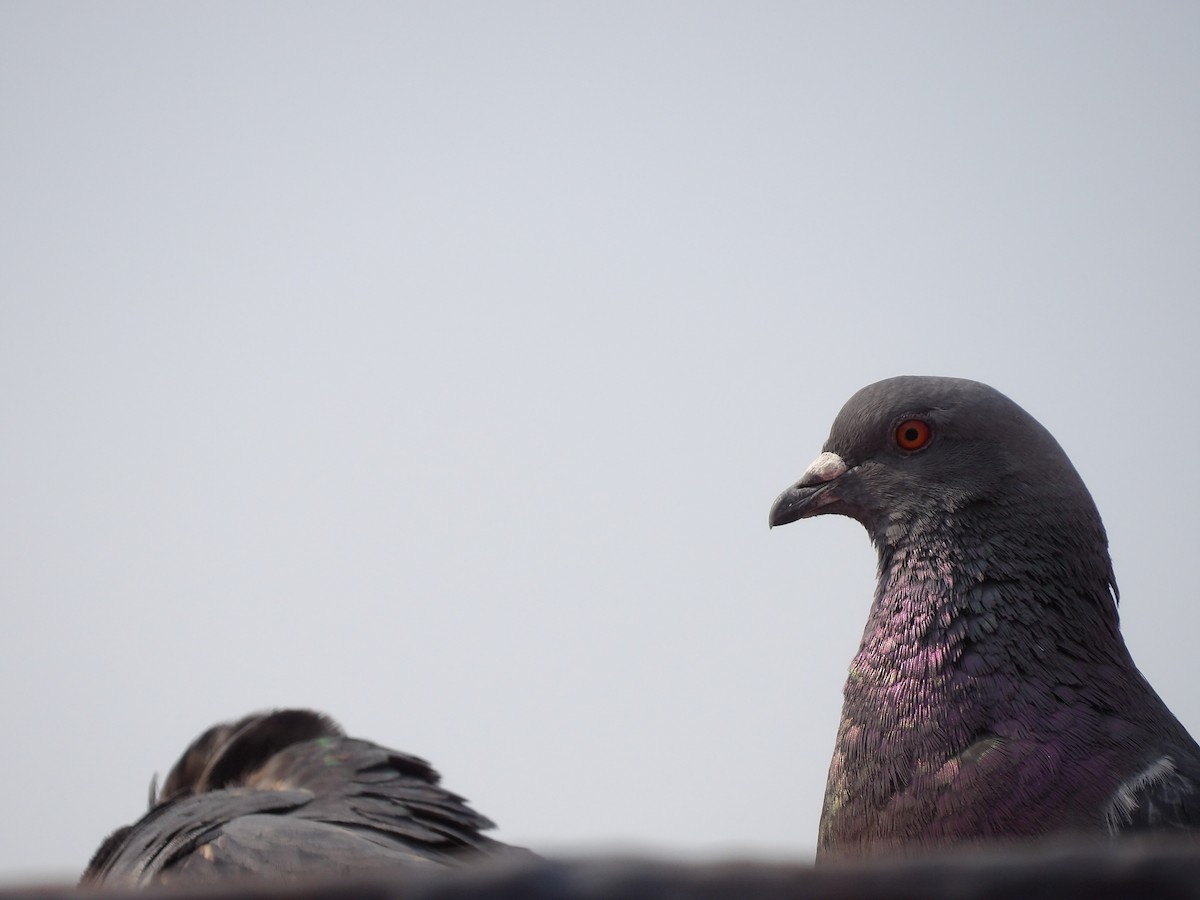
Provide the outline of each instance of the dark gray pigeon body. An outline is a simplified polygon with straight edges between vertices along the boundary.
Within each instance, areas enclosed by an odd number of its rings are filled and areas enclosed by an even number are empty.
[[[349,738],[328,718],[307,710],[287,710],[249,716],[237,722],[215,726],[196,739],[172,769],[147,814],[135,824],[114,831],[95,854],[80,882],[87,886],[193,885],[263,877],[279,880],[319,877],[356,877],[372,872],[453,865],[488,854],[530,854],[504,845],[481,834],[493,824],[469,808],[461,798],[441,787],[437,773],[423,760],[365,741]]]
[[[878,552],[878,583],[861,646],[851,665],[820,824],[819,859],[920,852],[953,846],[1034,839],[1052,834],[1110,836],[1146,829],[1185,831],[1200,828],[1200,748],[1136,669],[1119,631],[1116,588],[1102,520],[1078,473],[1050,433],[1012,401],[986,385],[961,379],[907,376],[880,381],[857,392],[838,414],[822,453],[798,482],[779,496],[769,513],[772,527],[819,514],[849,515],[864,524]]]

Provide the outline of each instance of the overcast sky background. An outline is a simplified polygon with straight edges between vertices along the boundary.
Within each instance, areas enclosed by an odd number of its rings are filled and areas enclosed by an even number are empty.
[[[1008,393],[1054,431],[1088,482],[1110,529],[1126,635],[1137,661],[1187,726],[1200,732],[1195,581],[1200,264],[1200,6],[1193,3],[66,3],[0,2],[0,675],[4,683],[0,879],[76,875],[106,832],[143,812],[147,785],[207,725],[263,707],[306,704],[332,713],[352,733],[423,755],[500,827],[497,837],[553,853],[619,848],[676,854],[811,857],[845,672],[865,622],[874,575],[874,553],[857,523],[832,517],[767,531],[769,504],[815,457],[840,406],[861,385],[898,373],[977,377]]]

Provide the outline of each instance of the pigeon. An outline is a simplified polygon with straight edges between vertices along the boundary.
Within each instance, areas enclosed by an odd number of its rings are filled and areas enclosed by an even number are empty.
[[[797,482],[778,496],[769,512],[770,527],[828,513],[849,516],[864,525],[878,553],[877,585],[860,647],[851,664],[820,822],[818,860],[848,860],[1060,838],[1100,841],[1146,831],[1186,834],[1200,827],[1200,748],[1135,666],[1118,628],[1118,594],[1102,519],[1081,478],[1053,436],[1017,404],[986,384],[957,378],[901,376],[861,388],[841,409],[821,453]]]
[[[152,784],[150,809],[138,822],[115,830],[100,846],[80,880],[83,886],[137,888],[164,885],[202,885],[256,878],[287,880],[362,876],[365,872],[441,868],[490,856],[535,857],[525,849],[509,847],[480,833],[493,824],[466,805],[462,798],[439,786],[439,774],[422,759],[346,736],[334,721],[311,710],[291,709],[255,714],[210,728],[189,746],[157,792]]]

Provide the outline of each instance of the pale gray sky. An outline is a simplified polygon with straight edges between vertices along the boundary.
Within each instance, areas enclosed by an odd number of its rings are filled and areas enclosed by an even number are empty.
[[[1133,655],[1187,726],[1200,731],[1195,583],[1200,179],[1200,7],[1193,3],[66,3],[0,2],[0,596],[0,674],[5,684],[0,879],[78,872],[105,833],[142,812],[147,785],[203,727],[263,707],[298,704],[329,711],[352,732],[426,756],[513,841],[551,852],[620,847],[685,854],[811,855],[845,670],[865,622],[875,563],[865,532],[850,520],[815,520],[768,533],[767,508],[817,453],[835,413],[857,387],[909,371],[979,378],[1000,388],[1044,421],[1072,456],[1106,516]]]

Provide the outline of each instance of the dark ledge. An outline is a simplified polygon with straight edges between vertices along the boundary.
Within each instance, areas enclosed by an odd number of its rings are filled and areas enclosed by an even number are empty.
[[[1200,844],[1156,841],[1107,846],[1045,846],[1030,850],[938,856],[916,861],[818,867],[750,862],[687,864],[632,858],[594,858],[513,864],[490,863],[474,867],[367,880],[296,884],[257,883],[206,888],[155,889],[136,897],[171,897],[175,900],[239,897],[266,900],[283,897],[301,900],[557,900],[667,900],[733,898],[740,900],[783,900],[787,898],[830,898],[834,900],[949,900],[1015,898],[1022,900],[1105,900],[1119,898],[1200,898]],[[36,897],[42,900],[80,896],[75,889],[44,887],[0,890],[0,898]],[[103,891],[104,897],[134,896],[129,892]]]

